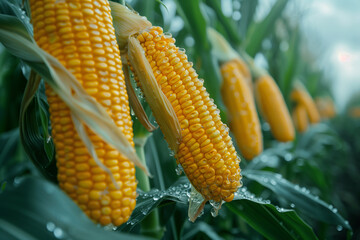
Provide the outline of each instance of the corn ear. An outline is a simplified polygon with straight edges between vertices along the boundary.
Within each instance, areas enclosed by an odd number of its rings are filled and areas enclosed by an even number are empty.
[[[40,47],[55,57],[45,59],[60,62],[56,67],[66,70],[56,72],[59,78],[55,78],[56,84],[50,81],[46,90],[49,106],[52,128],[52,133],[56,149],[59,185],[79,206],[90,217],[95,221],[103,225],[111,224],[117,226],[127,221],[136,203],[136,188],[135,169],[133,163],[123,153],[130,152],[136,156],[134,149],[132,126],[123,73],[121,67],[120,53],[117,45],[108,2],[89,1],[75,2],[39,1],[31,0],[30,4],[34,29],[34,38]],[[82,104],[83,109],[86,113],[86,120],[80,114],[73,97],[65,99],[67,95],[80,97],[88,102],[94,103],[90,105]],[[101,131],[107,131],[111,127],[110,132],[100,134],[87,126],[90,121],[89,126],[98,125],[95,129]],[[126,146],[125,151],[118,151],[113,147],[112,143],[116,146]],[[97,115],[92,110],[93,104],[101,114]],[[99,6],[102,11],[93,11]],[[72,93],[72,86],[77,86]],[[119,132],[124,138],[118,137]],[[116,140],[123,141],[117,144]]]
[[[255,84],[255,93],[258,105],[259,108],[263,116],[270,126],[271,131],[274,137],[279,141],[283,142],[292,141],[295,137],[295,132],[293,124],[290,115],[283,97],[278,87],[273,78],[268,75],[262,75],[256,79]]]
[[[334,103],[330,97],[318,97],[316,98],[315,99],[315,103],[321,118],[324,119],[329,119],[335,117],[336,113],[336,109]]]
[[[291,99],[296,103],[304,105],[305,108],[309,118],[310,123],[315,124],[319,122],[320,122],[320,115],[314,101],[303,85],[299,82],[298,82],[296,83],[295,83],[294,87],[291,93]]]
[[[243,156],[250,160],[261,153],[263,149],[262,135],[260,123],[258,117],[252,92],[247,83],[245,77],[242,73],[237,62],[232,60],[221,65],[221,72],[223,80],[221,91],[222,97],[229,114],[230,128],[234,134],[237,143]]]
[[[175,46],[175,39],[164,33],[160,27],[145,28],[133,36],[137,39],[130,37],[128,43],[129,51],[129,61],[134,69],[135,75],[141,89],[152,82],[154,76],[159,87],[170,103],[180,124],[181,138],[174,150],[177,161],[183,168],[192,185],[202,196],[201,204],[189,210],[190,219],[195,220],[207,200],[213,200],[217,202],[230,201],[234,198],[234,194],[240,185],[240,176],[239,159],[234,148],[226,126],[221,122],[219,111],[213,102],[195,71],[192,67],[192,63],[188,62],[185,52]],[[145,53],[146,60],[151,69],[146,70],[145,74],[137,75],[146,69],[145,59],[137,62],[130,59],[131,54],[138,60],[140,55],[138,43]],[[122,18],[113,17],[117,19],[125,19],[137,18],[136,14],[119,5],[113,4],[117,7],[124,9]],[[155,98],[144,90],[144,98],[163,104],[160,96]],[[156,119],[161,129],[165,127],[161,120]],[[130,21],[122,23],[128,27],[134,23]],[[117,29],[118,35],[123,35],[124,31]],[[172,138],[170,134],[166,139]]]
[[[294,124],[296,129],[301,133],[305,132],[307,130],[308,126],[308,118],[307,114],[306,109],[302,104],[298,104],[293,110],[293,114],[292,115]]]
[[[159,87],[150,65],[145,56],[144,51],[137,39],[131,36],[128,40],[128,56],[131,67],[136,76],[137,81],[145,95],[148,103],[149,104],[158,123],[161,124],[161,128],[171,149],[177,152],[179,144],[181,140],[181,129],[180,124],[176,116],[176,114],[169,101]]]

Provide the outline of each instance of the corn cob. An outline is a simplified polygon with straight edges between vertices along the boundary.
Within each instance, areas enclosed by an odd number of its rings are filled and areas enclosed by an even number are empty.
[[[294,108],[292,116],[294,124],[296,129],[301,133],[305,132],[307,130],[308,126],[308,119],[305,107],[303,105],[299,104]]]
[[[291,99],[295,102],[299,104],[303,104],[305,108],[309,118],[310,123],[314,124],[320,122],[320,115],[316,107],[315,103],[305,88],[300,85],[297,85],[293,90],[291,94]]]
[[[347,113],[348,113],[349,116],[353,118],[358,119],[360,118],[360,106],[354,106],[350,108]]]
[[[213,200],[217,202],[226,201],[230,201],[234,198],[234,193],[240,185],[240,177],[239,159],[234,148],[226,126],[222,123],[219,115],[219,111],[213,102],[195,71],[192,67],[192,63],[188,62],[186,54],[174,45],[175,39],[165,35],[161,27],[152,27],[139,33],[137,38],[143,48],[158,83],[161,89],[171,104],[174,109],[181,126],[181,134],[182,138],[175,156],[192,184],[199,193],[201,193],[205,200]]]
[[[336,112],[334,104],[331,98],[327,97],[326,98],[322,97],[318,97],[315,99],[315,103],[321,118],[323,119],[327,119],[332,118],[336,115]]]
[[[108,1],[80,1],[30,0],[30,5],[34,30],[34,37],[38,45],[56,58],[77,78],[89,95],[95,98],[105,109],[133,146],[132,123],[129,110],[128,99],[126,92],[119,49],[117,44]],[[94,221],[104,225],[112,224],[118,226],[128,219],[136,203],[136,188],[135,169],[133,163],[87,128],[88,133],[100,160],[111,172],[119,188],[112,182],[110,176],[98,166],[77,134],[71,119],[70,110],[54,92],[51,88],[47,87],[46,94],[48,99],[53,138],[56,150],[59,185],[79,206]]]
[[[237,67],[240,71],[247,84],[248,84],[251,91],[252,93],[253,89],[253,86],[251,73],[247,65],[242,59],[238,57],[231,60],[232,62],[236,64]]]
[[[265,119],[269,123],[273,136],[279,141],[285,142],[293,140],[295,136],[295,132],[288,109],[287,108],[283,97],[278,87],[273,79],[268,75],[262,75],[256,79],[255,84],[255,91],[258,105]]]
[[[242,154],[247,159],[251,159],[261,153],[263,149],[261,128],[255,106],[254,99],[245,76],[242,74],[243,66],[247,65],[239,65],[239,61],[233,60],[222,64],[221,71],[223,81],[221,90],[223,101],[229,112],[230,122],[230,126]],[[250,74],[248,68],[246,74]]]

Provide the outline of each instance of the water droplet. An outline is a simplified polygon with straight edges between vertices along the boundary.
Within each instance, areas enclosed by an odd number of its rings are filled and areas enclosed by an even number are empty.
[[[271,180],[270,183],[272,185],[276,185],[277,184],[275,180]]]
[[[163,34],[165,38],[172,38],[172,34],[167,32],[166,32]]]
[[[269,124],[265,122],[266,123],[263,123],[262,127],[264,131],[270,131],[270,125]]]
[[[55,225],[53,222],[48,222],[46,225],[47,230],[51,232],[53,232],[56,226]]]
[[[178,164],[176,169],[175,170],[177,175],[181,175],[184,170],[183,169],[181,165],[182,164]]]
[[[336,227],[337,231],[342,231],[343,229],[344,228],[340,225],[339,225]]]
[[[220,202],[216,202],[216,201],[211,200],[209,201],[210,205],[214,208],[211,209],[211,214],[214,218],[215,217],[217,216],[222,204],[221,200]]]
[[[286,161],[290,161],[294,158],[293,157],[291,153],[286,153],[284,157],[284,158]]]
[[[154,195],[153,198],[154,202],[155,201],[159,200],[160,197],[156,195]]]
[[[293,203],[291,203],[290,206],[291,208],[295,208],[295,204]]]
[[[146,215],[148,211],[147,210],[146,208],[145,208],[141,210],[141,213],[144,215]]]
[[[183,48],[179,48],[178,51],[180,53],[185,54],[186,50]]]
[[[62,229],[57,227],[53,232],[55,237],[59,239],[62,239],[64,236],[65,235]]]
[[[14,178],[13,184],[16,188],[19,184],[20,186],[21,181],[22,183],[22,178],[20,177],[15,177],[17,178]]]

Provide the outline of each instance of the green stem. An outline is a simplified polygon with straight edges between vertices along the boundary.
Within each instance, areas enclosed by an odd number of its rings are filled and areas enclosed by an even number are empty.
[[[159,221],[159,216],[158,209],[154,209],[149,215],[147,215],[141,223],[141,234],[159,239],[162,237],[163,233],[163,228],[161,228]],[[144,172],[139,169],[137,169],[136,173],[136,177],[138,181],[138,187],[145,192],[147,192],[151,190],[149,178]],[[134,139],[136,152],[140,160],[144,165],[146,164],[144,150],[145,142],[146,144],[147,137],[143,138],[136,138]]]

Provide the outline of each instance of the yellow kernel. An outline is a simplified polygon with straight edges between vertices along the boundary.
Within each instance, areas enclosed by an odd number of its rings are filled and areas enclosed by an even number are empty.
[[[90,191],[89,195],[90,199],[95,200],[99,200],[101,197],[101,192],[99,191],[93,190],[91,191]]]
[[[103,197],[102,195],[101,201],[100,201],[102,205],[109,205],[111,200],[109,196],[105,195]]]
[[[111,208],[109,207],[102,207],[101,209],[101,213],[104,215],[110,215],[111,211]]]
[[[200,147],[199,143],[195,142],[197,143],[193,144],[189,147],[189,151],[193,152],[195,150],[200,148]]]
[[[189,166],[188,167],[186,170],[190,173],[192,173],[197,169],[197,165],[195,163],[193,164],[192,164]]]
[[[119,152],[115,150],[111,150],[113,151],[108,151],[105,156],[105,157],[112,158],[117,158],[119,156]]]
[[[75,170],[73,169],[66,169],[66,172],[65,172],[67,176],[70,176],[75,175]]]
[[[90,167],[88,163],[79,163],[78,165],[77,163],[75,169],[78,171],[86,171],[90,169]]]
[[[87,179],[91,177],[91,174],[88,172],[79,172],[81,173],[77,173],[76,175],[79,180]]]
[[[130,216],[130,214],[131,211],[129,207],[123,207],[122,210],[122,215],[125,219],[126,218]]]
[[[93,183],[91,182],[93,181],[87,180],[81,180],[83,181],[79,181],[79,187],[85,188],[87,189],[91,188]]]
[[[101,211],[99,210],[92,210],[91,213],[91,217],[96,220],[100,218],[101,215]]]
[[[99,190],[105,190],[107,186],[106,183],[102,182],[98,182],[94,184],[94,189]]]
[[[110,204],[110,205],[112,209],[116,209],[121,207],[121,202],[118,200],[113,200]]]
[[[126,188],[122,190],[125,196],[132,196],[133,194],[133,190],[130,188]]]
[[[64,185],[64,190],[68,193],[76,192],[74,191],[76,190],[74,185],[68,182],[67,181]]]
[[[100,209],[100,205],[99,201],[89,201],[88,204],[89,209]]]
[[[223,167],[224,165],[224,160],[221,159],[213,166],[217,169],[219,169]]]
[[[88,202],[89,198],[87,194],[83,194],[83,195],[78,196],[78,202],[83,204]]]
[[[118,190],[114,191],[111,191],[110,193],[110,197],[113,199],[121,199],[123,195],[122,191]]]
[[[105,225],[109,225],[111,223],[111,219],[110,216],[101,216],[99,220],[100,224]],[[111,213],[111,208],[110,211]]]

